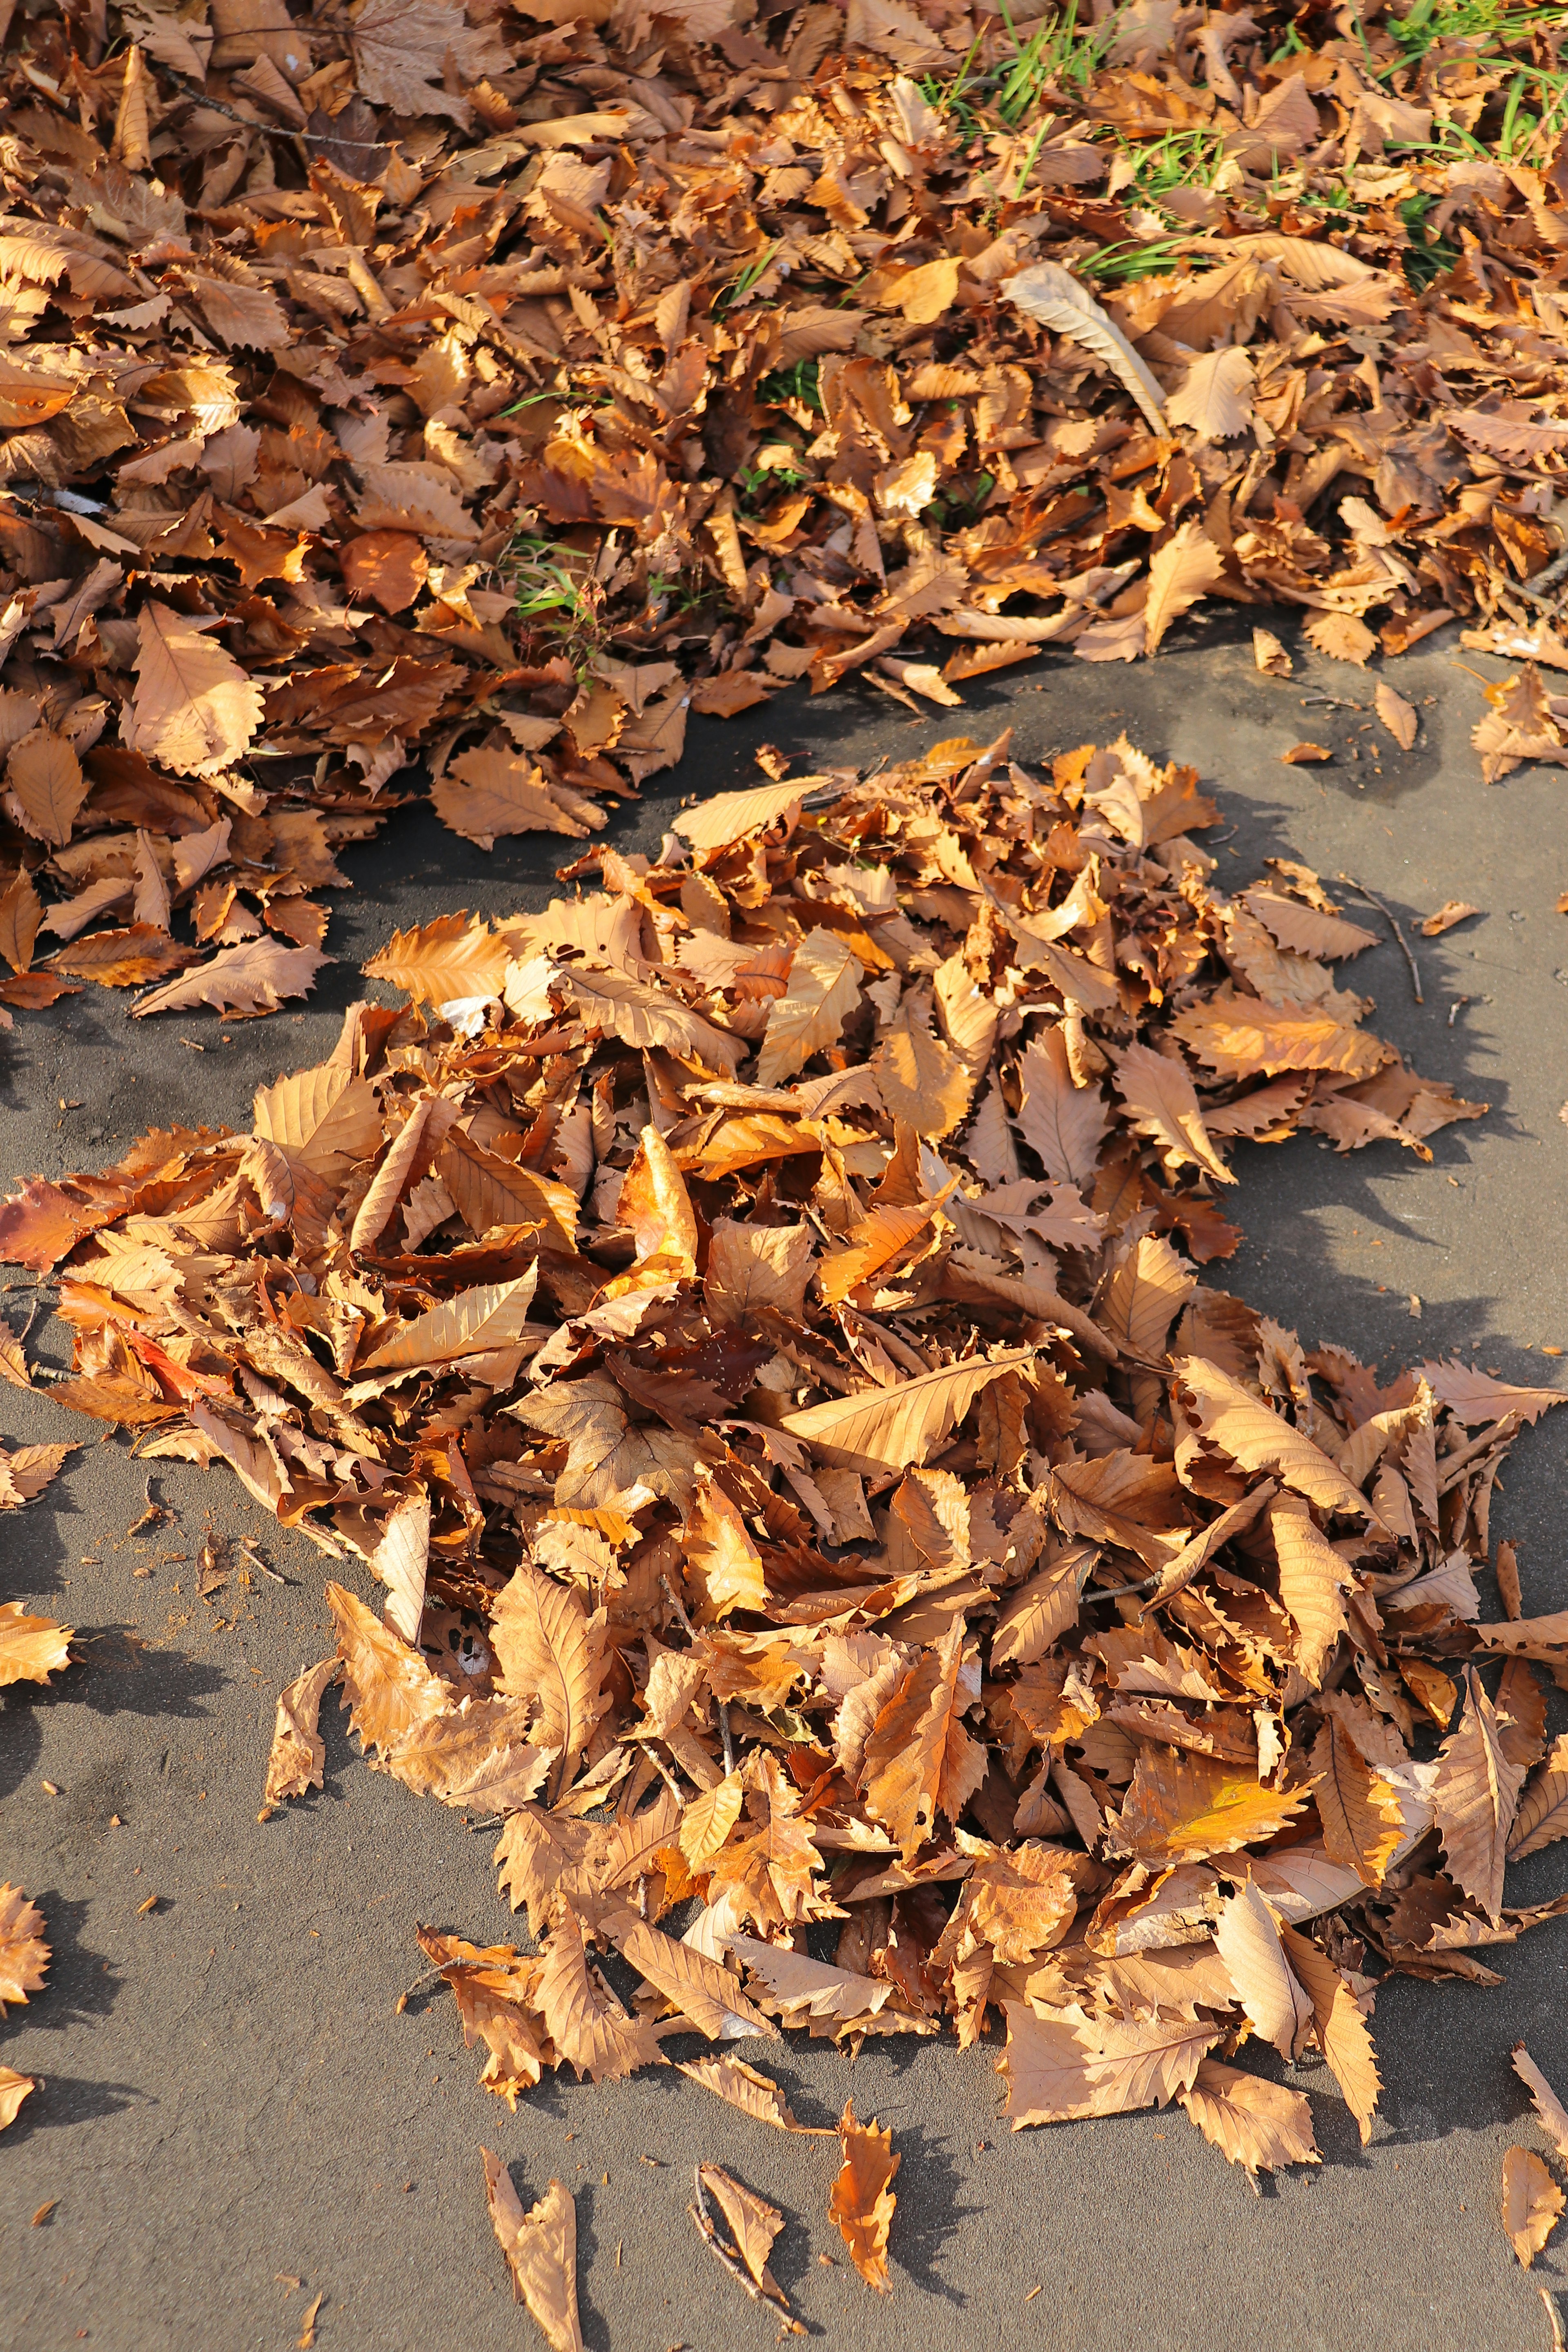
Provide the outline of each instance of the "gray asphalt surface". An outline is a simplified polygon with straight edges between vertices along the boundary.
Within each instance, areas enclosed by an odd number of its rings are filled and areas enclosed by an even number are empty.
[[[47,2352],[85,2341],[125,2352],[291,2347],[317,2292],[322,2352],[475,2352],[542,2341],[511,2298],[483,2205],[479,2143],[503,2154],[528,2201],[555,2175],[576,2192],[583,2332],[595,2352],[765,2346],[772,2326],[700,2248],[685,2210],[694,2160],[717,2158],[787,2213],[773,2267],[816,2336],[838,2347],[1287,2348],[1287,2352],[1510,2352],[1551,2342],[1537,2288],[1568,2284],[1554,2250],[1521,2273],[1499,2226],[1500,2161],[1512,2140],[1545,2150],[1507,2058],[1518,2036],[1568,2095],[1567,1921],[1493,1955],[1506,1990],[1389,1982],[1373,2021],[1386,2093],[1366,2151],[1325,2070],[1301,2071],[1325,2161],[1254,2196],[1177,2110],[1012,2135],[997,2122],[996,2044],[870,2043],[856,2063],[797,2035],[765,2053],[804,2121],[834,2122],[846,2096],[892,2128],[901,2160],[888,2299],[858,2280],[826,2210],[837,2151],[746,2122],[668,2069],[601,2088],[550,2079],[515,2115],[479,2087],[447,1997],[395,2006],[420,1969],[416,1919],[489,1942],[517,1936],[490,1871],[491,1839],[362,1765],[329,1703],[326,1790],[260,1827],[255,1821],[278,1687],[327,1647],[321,1556],[262,1516],[228,1475],[161,1465],[155,1484],[179,1524],[129,1540],[145,1484],[123,1441],[37,1397],[0,1387],[5,1435],[86,1441],[44,1500],[5,1519],[3,1590],[76,1625],[81,1660],[48,1691],[18,1685],[0,1713],[1,1872],[42,1905],[55,1957],[48,1987],[0,2029],[0,2061],[46,2078],[0,2146],[0,2344]],[[1372,727],[1372,677],[1304,654],[1288,683],[1257,676],[1246,628],[1227,614],[1135,668],[1042,664],[966,687],[967,709],[913,719],[862,689],[694,725],[687,762],[615,821],[620,845],[655,849],[675,799],[757,780],[751,754],[768,739],[815,764],[902,757],[955,732],[985,740],[1011,721],[1024,759],[1117,734],[1197,765],[1236,831],[1218,854],[1240,879],[1275,853],[1356,876],[1403,914],[1468,898],[1485,918],[1420,949],[1424,1008],[1392,944],[1360,958],[1351,979],[1415,1064],[1494,1108],[1436,1138],[1432,1165],[1383,1145],[1342,1159],[1311,1139],[1237,1151],[1243,1249],[1215,1277],[1316,1341],[1333,1339],[1384,1365],[1457,1349],[1517,1380],[1563,1378],[1535,1349],[1568,1343],[1560,1225],[1568,1147],[1568,921],[1552,908],[1568,878],[1560,776],[1532,770],[1488,791],[1467,742],[1492,664],[1440,635],[1392,672],[1424,723],[1409,755]],[[357,887],[334,902],[331,967],[307,1009],[226,1028],[206,1013],[134,1024],[121,996],[90,991],[19,1024],[0,1052],[5,1178],[103,1164],[153,1123],[248,1122],[254,1087],[326,1055],[364,959],[392,929],[465,904],[498,914],[540,906],[571,845],[534,836],[481,855],[415,810],[345,861]],[[1492,1526],[1519,1542],[1528,1612],[1568,1606],[1559,1548],[1568,1419],[1551,1419],[1520,1444]],[[207,1525],[251,1535],[279,1574],[196,1599],[195,1556]],[[1510,1899],[1538,1900],[1568,1885],[1563,1845],[1510,1873]],[[1338,750],[1331,768],[1286,768],[1279,753],[1306,735]],[[63,1366],[69,1335],[40,1316],[29,1346]]]

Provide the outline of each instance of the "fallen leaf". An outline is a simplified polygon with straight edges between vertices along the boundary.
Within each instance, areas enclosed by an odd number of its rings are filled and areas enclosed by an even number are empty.
[[[515,2300],[524,2303],[554,2352],[583,2352],[577,2305],[575,2215],[574,2200],[563,2184],[552,2179],[543,2196],[525,2213],[506,2167],[488,2149],[481,2149],[490,2220],[512,2278]]]
[[[1520,2264],[1528,2269],[1549,2238],[1564,2208],[1564,2197],[1543,2161],[1532,2152],[1516,2146],[1507,2149],[1502,2167],[1502,2209],[1504,2228]]]
[[[847,2104],[838,2129],[843,2161],[830,2196],[829,2215],[837,2224],[855,2265],[868,2284],[884,2293],[888,2291],[887,2257],[888,2237],[897,2200],[890,2185],[902,2160],[891,2152],[891,2132],[872,2121],[864,2126],[856,2120],[852,2100]]]

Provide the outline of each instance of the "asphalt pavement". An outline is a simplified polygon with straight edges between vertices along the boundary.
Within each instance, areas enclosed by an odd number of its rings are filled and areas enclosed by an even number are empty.
[[[479,2086],[447,1995],[396,2002],[421,1970],[416,1921],[490,1943],[518,1937],[489,1864],[493,1839],[363,1765],[329,1699],[325,1790],[257,1824],[277,1689],[328,1647],[321,1555],[260,1513],[226,1473],[153,1465],[174,1523],[132,1538],[147,1481],[123,1437],[6,1386],[0,1418],[6,1442],[73,1437],[83,1448],[42,1501],[5,1519],[1,1590],[78,1627],[78,1664],[47,1690],[15,1685],[0,1713],[0,1872],[41,1905],[55,1956],[47,1987],[0,2028],[0,2062],[45,2078],[0,2143],[0,2345],[47,2352],[85,2342],[123,2352],[226,2352],[295,2345],[314,2296],[321,2352],[474,2352],[542,2342],[512,2297],[485,2211],[479,2144],[504,2157],[528,2202],[555,2176],[575,2192],[584,2338],[597,2352],[717,2352],[770,2342],[772,2325],[701,2249],[686,2211],[694,2161],[717,2158],[787,2214],[773,2267],[816,2337],[837,2347],[1275,2352],[1549,2352],[1539,2286],[1568,2288],[1553,2247],[1522,2273],[1500,2227],[1500,2163],[1511,2141],[1544,2149],[1507,2055],[1518,2037],[1568,2095],[1567,1920],[1488,1956],[1509,1981],[1498,1990],[1389,1980],[1373,2019],[1385,2095],[1366,2150],[1325,2069],[1289,2072],[1310,2099],[1323,2160],[1254,2194],[1176,2109],[1014,2134],[998,2118],[997,2043],[869,2042],[857,2061],[795,2034],[765,2053],[804,2122],[835,2122],[846,2098],[891,2128],[900,2159],[886,2300],[861,2284],[826,2213],[836,2148],[747,2122],[668,2068],[600,2088],[551,2077],[512,2114]],[[1540,1349],[1568,1345],[1561,1228],[1568,1147],[1568,917],[1566,778],[1533,769],[1488,789],[1468,740],[1495,664],[1442,633],[1390,672],[1422,717],[1416,748],[1401,753],[1373,718],[1373,676],[1300,650],[1291,680],[1256,674],[1247,615],[1222,613],[1135,667],[1044,661],[966,686],[966,709],[913,717],[863,687],[693,726],[686,761],[614,819],[616,845],[655,851],[677,800],[759,781],[753,751],[772,740],[806,767],[900,759],[957,732],[985,741],[1009,723],[1023,760],[1117,735],[1197,766],[1234,831],[1216,845],[1226,878],[1282,854],[1359,880],[1405,919],[1461,897],[1483,916],[1418,950],[1424,1004],[1392,940],[1358,959],[1349,983],[1377,1000],[1373,1026],[1490,1113],[1434,1137],[1431,1165],[1387,1145],[1341,1157],[1315,1139],[1237,1148],[1239,1254],[1211,1275],[1315,1342],[1334,1339],[1383,1366],[1451,1351],[1531,1382],[1566,1376]],[[135,1024],[121,994],[89,990],[18,1024],[0,1046],[1,1176],[96,1167],[155,1123],[248,1123],[255,1087],[326,1056],[364,961],[392,930],[465,905],[497,915],[542,907],[574,845],[532,835],[481,854],[412,808],[345,863],[327,946],[338,958],[304,1009],[226,1026],[206,1013]],[[1529,1613],[1568,1606],[1560,1545],[1568,1415],[1524,1435],[1493,1509],[1492,1533],[1517,1541]],[[198,1599],[195,1554],[207,1529],[253,1536],[268,1569]],[[1510,1899],[1540,1900],[1568,1885],[1568,1845],[1510,1873]],[[28,1348],[63,1366],[69,1335],[40,1312]],[[1306,736],[1335,750],[1330,766],[1286,767],[1280,752]],[[32,1280],[13,1268],[7,1307],[17,1322]]]

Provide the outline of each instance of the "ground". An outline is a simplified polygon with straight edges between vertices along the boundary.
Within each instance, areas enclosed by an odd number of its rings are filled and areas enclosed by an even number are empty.
[[[773,2265],[815,2335],[838,2347],[1000,2347],[1507,2352],[1551,2342],[1537,2288],[1568,2284],[1553,2250],[1522,2273],[1500,2228],[1500,2165],[1510,2141],[1540,2142],[1507,2055],[1517,2038],[1568,2093],[1567,1920],[1496,1954],[1505,1989],[1389,1980],[1373,2020],[1385,2096],[1365,2151],[1325,2069],[1300,2070],[1325,2161],[1254,2196],[1177,2110],[1019,2133],[997,2123],[996,2044],[869,2043],[856,2063],[798,2035],[765,2053],[804,2122],[835,2121],[846,2098],[891,2128],[901,2160],[887,2300],[861,2284],[826,2212],[836,2151],[742,2119],[669,2069],[603,2088],[550,2080],[515,2115],[478,2086],[447,1995],[395,2004],[420,1969],[416,1921],[498,1942],[518,1932],[495,1888],[490,1840],[359,1762],[329,1702],[325,1790],[257,1824],[276,1690],[328,1646],[321,1555],[262,1516],[226,1473],[160,1465],[153,1483],[178,1522],[132,1540],[147,1480],[122,1440],[37,1396],[0,1388],[5,1435],[86,1441],[47,1497],[6,1520],[4,1589],[78,1627],[80,1663],[47,1692],[19,1685],[0,1714],[1,1872],[42,1906],[55,1958],[47,1989],[6,2019],[0,2062],[45,2078],[0,2146],[0,2343],[44,2352],[86,2341],[124,2352],[226,2352],[294,2345],[314,2294],[321,2352],[475,2352],[542,2341],[510,2294],[484,2208],[479,2143],[507,2159],[528,2202],[555,2175],[575,2191],[584,2338],[599,2352],[765,2344],[771,2325],[703,2252],[685,2211],[696,2159],[720,2159],[789,2216]],[[1430,1165],[1389,1145],[1339,1158],[1312,1139],[1237,1150],[1240,1251],[1210,1275],[1314,1341],[1336,1339],[1384,1367],[1456,1350],[1517,1381],[1562,1377],[1539,1347],[1568,1343],[1558,1224],[1568,1143],[1568,919],[1553,911],[1568,875],[1558,775],[1530,770],[1487,789],[1468,740],[1492,664],[1441,634],[1392,670],[1423,720],[1416,749],[1402,754],[1373,721],[1371,676],[1301,651],[1289,682],[1256,674],[1247,628],[1226,614],[1132,668],[1056,660],[969,684],[966,710],[914,718],[861,688],[695,725],[686,762],[614,820],[617,845],[655,851],[676,799],[758,781],[752,752],[772,740],[807,768],[900,758],[959,731],[986,740],[1009,724],[1020,759],[1115,736],[1196,765],[1235,831],[1217,852],[1239,881],[1281,853],[1364,883],[1404,917],[1462,897],[1484,918],[1419,949],[1424,1006],[1392,942],[1359,959],[1352,978],[1410,1061],[1492,1108],[1436,1136]],[[153,1123],[248,1122],[254,1087],[327,1055],[363,962],[392,929],[464,905],[498,915],[541,906],[571,845],[537,835],[481,854],[414,810],[358,853],[328,941],[338,957],[305,1011],[225,1027],[205,1013],[136,1024],[120,995],[92,990],[18,1023],[0,1058],[6,1180],[101,1164]],[[1554,1537],[1568,1426],[1551,1418],[1521,1441],[1491,1528],[1519,1543],[1528,1613],[1568,1606]],[[195,1558],[207,1523],[252,1535],[275,1572],[197,1599]],[[1510,1876],[1513,1899],[1541,1900],[1566,1883],[1561,1844]],[[1330,767],[1286,767],[1279,753],[1305,736],[1337,749]],[[28,1346],[63,1364],[67,1334],[39,1319]]]

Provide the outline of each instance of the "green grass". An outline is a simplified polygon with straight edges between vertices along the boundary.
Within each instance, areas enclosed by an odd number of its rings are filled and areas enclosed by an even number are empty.
[[[1204,127],[1184,131],[1171,131],[1159,141],[1137,143],[1117,136],[1120,148],[1136,160],[1131,187],[1145,203],[1159,208],[1166,196],[1184,187],[1212,188],[1226,160],[1226,142],[1221,135]]]
[[[518,616],[556,641],[556,646],[580,673],[606,643],[603,620],[604,589],[595,575],[595,554],[519,533],[499,560],[497,571],[513,595]]]
[[[999,0],[1011,51],[985,68],[977,68],[982,38],[976,37],[956,74],[947,81],[929,75],[920,84],[928,103],[949,115],[963,135],[973,136],[997,125],[1013,131],[1034,122],[1051,93],[1082,95],[1102,67],[1114,35],[1118,10],[1099,26],[1079,23],[1080,0],[1071,0],[1032,26],[1026,38],[1021,37],[1005,0]]]
[[[1404,15],[1388,16],[1384,22],[1403,54],[1395,63],[1381,70],[1383,79],[1408,64],[1419,63],[1436,47],[1446,42],[1465,42],[1479,62],[1504,54],[1510,47],[1537,32],[1568,28],[1568,8],[1520,6],[1515,0],[1417,0]]]
[[[825,414],[820,390],[820,362],[815,358],[799,360],[787,368],[772,371],[758,381],[755,396],[761,405],[783,407],[790,404],[803,405],[819,415]]]
[[[1073,265],[1078,276],[1104,286],[1126,285],[1154,274],[1165,274],[1175,269],[1186,238],[1171,238],[1112,244],[1077,259]]]
[[[1411,241],[1404,259],[1405,273],[1413,289],[1419,293],[1456,265],[1461,257],[1459,247],[1444,236],[1428,238],[1425,220],[1436,199],[1430,195],[1416,195],[1400,204],[1398,210]]]

